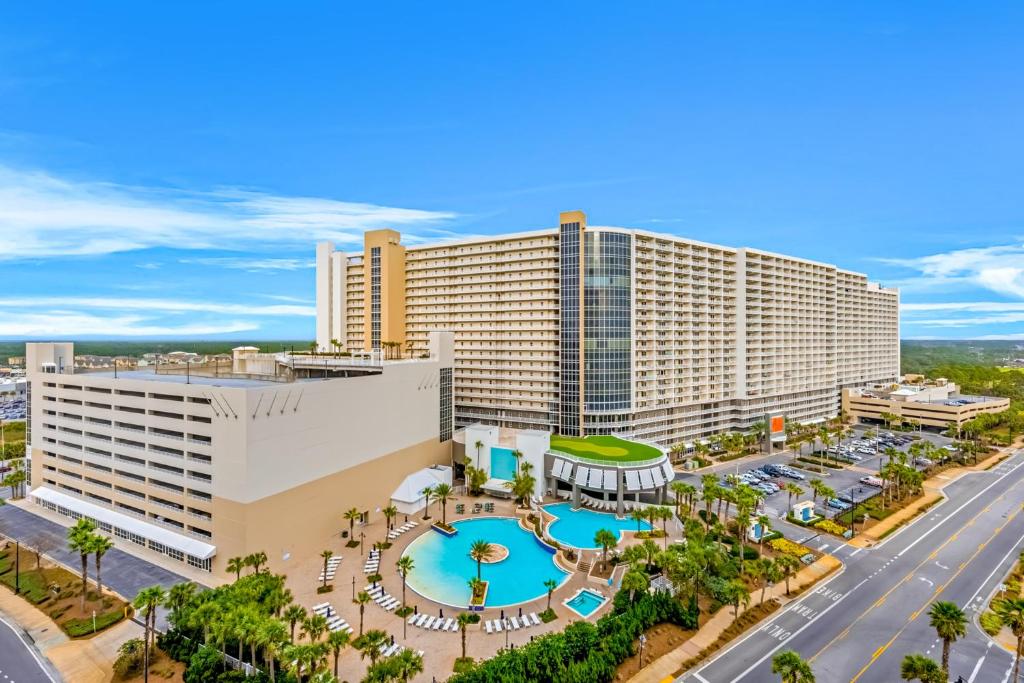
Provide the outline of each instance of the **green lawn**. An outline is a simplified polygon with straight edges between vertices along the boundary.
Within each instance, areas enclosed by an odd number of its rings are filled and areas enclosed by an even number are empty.
[[[657,449],[648,445],[625,440],[615,436],[606,435],[598,436],[590,436],[583,438],[558,435],[552,435],[550,444],[552,450],[559,451],[577,457],[623,463],[648,460],[660,457],[662,453]]]

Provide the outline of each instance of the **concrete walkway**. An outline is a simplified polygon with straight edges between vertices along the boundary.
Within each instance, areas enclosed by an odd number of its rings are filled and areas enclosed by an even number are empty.
[[[631,683],[660,683],[673,680],[677,672],[687,660],[697,656],[706,648],[714,643],[733,621],[733,608],[724,605],[688,640],[677,648],[644,667],[641,671],[627,680]],[[817,582],[841,566],[842,562],[830,555],[825,555],[812,564],[802,569],[790,579],[791,592],[799,593],[801,589]],[[765,601],[778,598],[783,606],[796,597],[785,597],[786,585],[784,581],[773,586],[766,591]],[[760,591],[755,591],[751,596],[751,607],[759,605]],[[738,613],[742,615],[746,610],[741,608]]]

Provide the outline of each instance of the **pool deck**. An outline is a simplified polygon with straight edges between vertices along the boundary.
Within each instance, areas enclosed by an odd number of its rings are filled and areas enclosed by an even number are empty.
[[[324,561],[317,556],[293,559],[286,568],[287,584],[294,594],[296,602],[308,608],[322,602],[330,603],[358,634],[359,622],[359,607],[352,603],[353,576],[357,593],[369,583],[363,571],[366,550],[345,547],[345,541],[336,536],[323,546],[343,557],[332,582],[335,590],[322,596],[316,593]],[[431,681],[432,675],[441,681],[450,675],[455,661],[461,654],[460,632],[429,631],[410,625],[406,627],[407,637],[403,637],[404,619],[370,601],[365,607],[364,630],[381,629],[395,637],[395,642],[424,652],[425,673],[413,679],[414,683]],[[574,572],[552,595],[551,606],[559,618],[552,622],[508,633],[508,644],[520,646],[545,633],[560,630],[573,621],[581,620],[580,616],[562,603],[582,588],[595,590],[610,598],[616,592],[614,587]],[[384,591],[401,600],[402,583],[394,564],[410,543],[424,533],[435,533],[429,526],[434,519],[440,520],[440,506],[433,502],[430,508],[431,520],[422,521],[422,512],[408,517],[420,524],[392,541],[392,547],[381,553],[380,570]],[[515,502],[483,496],[477,497],[461,495],[448,500],[447,521],[516,515]],[[486,609],[481,613],[481,623],[467,628],[467,655],[479,659],[492,657],[506,645],[506,633],[486,634],[482,621],[500,618],[500,609]],[[344,650],[339,662],[339,680],[359,680],[364,676],[367,662],[350,646]],[[355,535],[364,532],[366,549],[387,537],[384,516],[371,513],[371,523],[356,528]],[[461,611],[430,601],[408,589],[406,595],[408,604],[436,617],[443,608],[445,617],[453,617]],[[535,612],[539,615],[546,607],[547,595],[521,605],[523,613]],[[471,514],[474,502],[494,503],[494,513]],[[600,550],[582,552],[582,559],[592,564],[600,558]],[[610,600],[587,619],[593,621],[606,613],[610,607]],[[680,526],[669,522],[670,542],[679,537]],[[625,532],[618,549],[635,542],[632,532]],[[454,515],[456,503],[466,504],[467,514]],[[504,609],[507,616],[518,616],[518,606]],[[407,519],[400,514],[393,525],[401,526]],[[613,574],[616,585],[620,581],[622,569]],[[559,502],[553,497],[544,504]]]

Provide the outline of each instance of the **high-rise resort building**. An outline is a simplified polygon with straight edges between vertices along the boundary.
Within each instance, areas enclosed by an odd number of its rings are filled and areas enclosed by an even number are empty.
[[[367,232],[362,253],[342,253],[326,242],[317,246],[317,344],[324,350],[416,356],[424,352],[432,330],[453,330],[455,337],[455,420],[459,428],[478,423],[578,436],[616,434],[669,446],[751,426],[769,416],[810,423],[839,414],[841,389],[896,382],[899,376],[899,292],[868,281],[866,276],[827,264],[750,248],[726,247],[643,230],[588,226],[584,212],[561,213],[558,228],[421,245],[402,246],[400,234],[389,229]]]
[[[137,370],[75,371],[71,343],[30,343],[25,346],[29,382],[27,440],[31,464],[30,500],[39,514],[59,516],[61,522],[88,516],[124,547],[223,575],[228,558],[264,551],[275,570],[292,558],[317,556],[345,526],[344,513],[354,507],[366,518],[391,501],[400,503],[405,479],[451,483],[453,337],[448,332],[433,332],[422,339],[416,359],[393,360],[291,353],[261,353],[254,347],[235,348],[230,363],[170,365]]]

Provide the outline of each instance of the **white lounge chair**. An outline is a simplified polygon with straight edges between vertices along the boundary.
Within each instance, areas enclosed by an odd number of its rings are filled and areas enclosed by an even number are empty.
[[[532,612],[529,615],[531,621],[532,621],[533,625],[540,625],[543,623],[542,622],[539,618],[536,613]]]
[[[442,626],[446,625],[446,623],[444,619],[439,617],[435,623],[433,630],[441,630]]]
[[[442,628],[442,630],[448,631],[451,630],[451,627],[456,620],[452,618],[448,618],[446,622]]]
[[[497,619],[496,618],[493,622],[494,626],[496,632],[501,632],[502,630],[502,625],[501,620]]]
[[[414,614],[409,617],[408,616],[407,623],[409,625],[414,625],[414,621],[417,619],[418,615]]]
[[[492,621],[488,620],[484,622],[486,633],[490,634],[494,632],[492,626]]]
[[[435,618],[432,616],[428,616],[426,620],[420,625],[427,630],[432,630]]]

